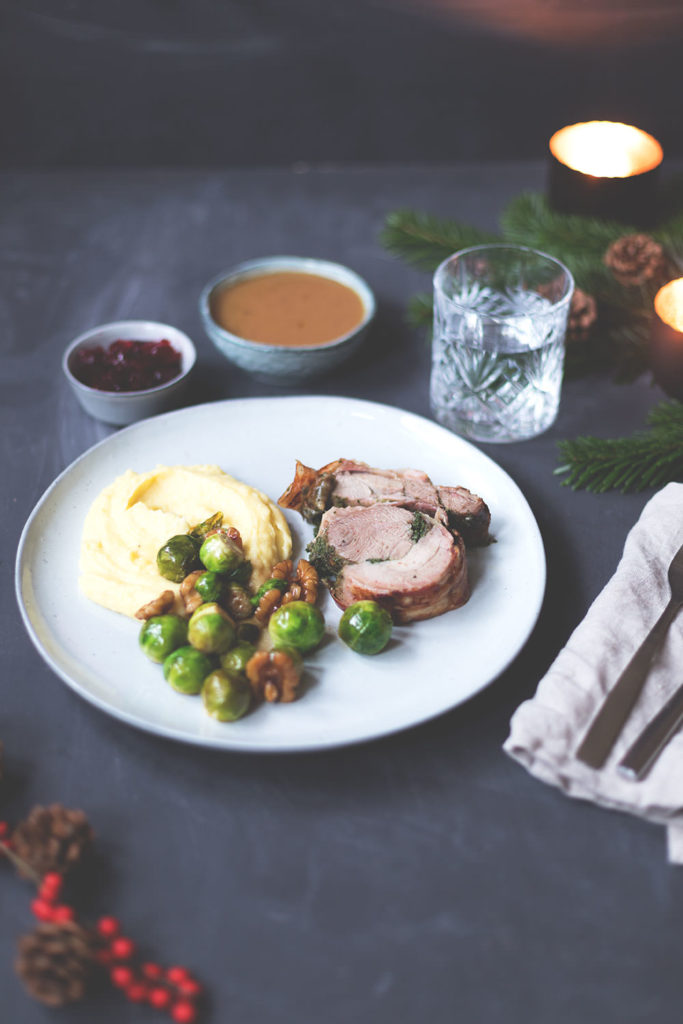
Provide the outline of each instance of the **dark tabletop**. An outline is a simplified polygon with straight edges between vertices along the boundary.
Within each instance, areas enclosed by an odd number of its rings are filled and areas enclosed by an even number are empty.
[[[86,810],[97,833],[97,856],[77,894],[85,916],[115,912],[153,960],[185,964],[201,976],[212,996],[206,1019],[235,1024],[438,1024],[679,1022],[683,985],[680,961],[683,873],[666,866],[664,830],[569,799],[533,778],[501,752],[513,711],[536,684],[616,567],[626,535],[651,494],[596,496],[563,488],[555,475],[557,440],[586,432],[608,436],[637,430],[662,394],[646,378],[624,387],[602,377],[566,382],[558,422],[538,440],[483,447],[521,486],[541,527],[548,560],[548,589],[538,625],[512,666],[483,693],[428,724],[364,745],[315,754],[268,756],[214,752],[166,741],[128,727],[81,700],[49,670],[31,644],[19,617],[11,581],[21,526],[55,475],[112,429],[89,418],[75,402],[60,372],[61,353],[72,337],[96,324],[123,318],[159,319],[189,332],[199,351],[190,402],[284,393],[230,369],[203,334],[197,309],[198,293],[208,277],[238,261],[269,254],[301,254],[340,260],[361,273],[375,290],[380,311],[366,353],[308,391],[376,400],[428,415],[428,344],[404,322],[406,298],[429,285],[428,277],[395,261],[377,243],[384,214],[405,205],[494,228],[503,204],[523,188],[543,186],[543,170],[537,163],[447,167],[345,168],[216,172],[12,173],[1,174],[0,417],[2,546],[0,722],[6,765],[0,816],[16,822],[35,804],[56,801]],[[50,1013],[27,999],[11,968],[17,936],[31,928],[30,886],[1,871],[0,1018],[10,1024],[48,1022]],[[110,990],[53,1018],[62,1021],[132,1022],[155,1019],[152,1008],[134,1007]]]

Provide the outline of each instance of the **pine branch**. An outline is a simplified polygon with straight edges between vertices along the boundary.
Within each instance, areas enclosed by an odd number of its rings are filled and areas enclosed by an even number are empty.
[[[604,254],[611,242],[627,234],[634,233],[636,229],[618,222],[583,216],[558,213],[550,209],[543,195],[536,193],[522,193],[510,203],[502,215],[501,222],[505,239],[516,244],[527,245],[549,253],[567,264],[572,272],[590,266],[596,271],[601,269]]]
[[[379,240],[394,255],[425,270],[432,271],[447,257],[460,249],[475,245],[501,241],[495,235],[456,221],[440,219],[430,214],[423,214],[408,210],[398,210],[388,215]]]
[[[649,487],[658,487],[668,482],[683,479],[683,403],[662,403],[651,411],[648,420],[651,430],[638,432],[627,438],[605,439],[588,436],[559,442],[558,447],[564,463],[555,470],[556,474],[568,474],[563,484],[597,493],[615,489],[622,492],[643,490]]]

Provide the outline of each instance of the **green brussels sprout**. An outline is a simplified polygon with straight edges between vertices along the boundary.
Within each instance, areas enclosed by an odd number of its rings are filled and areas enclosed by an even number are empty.
[[[257,607],[263,595],[272,589],[277,589],[284,594],[289,588],[289,584],[286,580],[278,578],[270,578],[260,585],[258,589],[251,599],[253,608]]]
[[[338,633],[343,642],[358,653],[369,655],[377,654],[385,648],[392,634],[393,624],[389,612],[375,601],[369,600],[362,600],[351,605],[345,610],[339,622]]]
[[[310,651],[320,643],[324,634],[324,620],[322,614],[315,605],[302,601],[293,601],[278,608],[271,616],[268,625],[269,632],[275,646],[293,647],[303,653]]]
[[[221,654],[227,651],[233,644],[235,640],[235,629],[234,624],[228,615],[216,602],[202,604],[196,609],[189,621],[187,633],[187,638],[192,646],[206,654]]]
[[[195,589],[199,594],[204,602],[215,602],[219,600],[222,594],[223,588],[223,577],[218,573],[206,571],[201,574],[197,579],[194,585]]]
[[[205,678],[201,691],[201,695],[204,706],[209,715],[222,722],[234,721],[245,715],[249,708],[251,697],[251,689],[247,680],[238,675],[232,675],[220,669],[212,672]]]
[[[226,672],[234,674],[243,674],[246,668],[246,664],[256,651],[254,643],[242,642],[234,646],[221,656],[220,660],[221,666]]]
[[[253,622],[242,622],[237,625],[237,643],[245,642],[254,645],[258,642],[261,634],[261,627]]]
[[[176,535],[168,540],[158,551],[156,561],[159,573],[165,578],[177,583],[182,582],[189,573],[196,567],[199,549],[199,542],[188,535]]]
[[[244,555],[239,546],[222,530],[209,535],[202,543],[199,553],[200,560],[207,570],[221,574],[226,574],[236,569],[244,561]]]
[[[251,561],[245,559],[232,570],[226,574],[226,578],[233,582],[246,586],[249,584],[253,569]]]
[[[177,692],[194,695],[200,693],[204,679],[212,670],[212,662],[209,657],[190,645],[185,645],[172,652],[163,662],[163,676]]]
[[[139,636],[139,644],[145,654],[154,662],[161,663],[176,649],[187,643],[188,627],[184,619],[171,613],[158,616],[154,616],[146,620],[141,629]]]
[[[223,521],[223,513],[219,511],[215,513],[209,518],[198,524],[189,531],[190,536],[197,539],[201,544],[208,534],[220,528]]]

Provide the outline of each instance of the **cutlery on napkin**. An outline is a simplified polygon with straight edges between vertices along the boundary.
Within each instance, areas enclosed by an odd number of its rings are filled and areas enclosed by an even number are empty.
[[[636,784],[617,770],[618,763],[678,686],[683,668],[683,615],[673,620],[633,708],[601,769],[591,768],[576,757],[576,752],[605,698],[667,606],[670,596],[668,569],[674,556],[683,543],[683,484],[670,483],[649,501],[629,534],[616,571],[542,679],[533,698],[520,705],[513,717],[504,750],[537,777],[559,787],[569,796],[586,799],[609,808],[621,810],[667,826],[670,861],[683,864],[683,732],[674,735],[645,778]]]

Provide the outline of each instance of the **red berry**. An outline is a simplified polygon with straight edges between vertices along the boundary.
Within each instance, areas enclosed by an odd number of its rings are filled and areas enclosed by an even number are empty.
[[[43,876],[42,883],[45,886],[55,890],[60,890],[63,883],[63,878],[61,874],[57,872],[48,872]]]
[[[8,834],[9,830],[9,824],[5,821],[0,821],[0,838],[4,838]]]
[[[177,984],[188,979],[189,973],[186,968],[179,966],[170,967],[166,972],[166,976],[169,981],[174,984]]]
[[[42,899],[38,898],[31,901],[30,908],[35,917],[42,921],[49,921],[53,919],[54,910],[52,904]]]
[[[183,995],[189,997],[198,996],[202,991],[202,987],[198,981],[188,977],[187,979],[178,983],[177,987],[179,992]]]
[[[171,1018],[178,1024],[191,1024],[196,1020],[197,1014],[195,1006],[190,1002],[186,1000],[180,1000],[174,1004],[171,1010]]]
[[[160,986],[151,988],[148,995],[148,1001],[154,1008],[162,1010],[167,1008],[171,1001],[171,994],[169,990],[163,987]]]
[[[67,905],[58,905],[52,909],[52,920],[56,922],[74,921],[75,915],[73,908]]]
[[[135,945],[132,940],[126,937],[121,936],[113,939],[110,946],[111,952],[115,959],[122,960],[127,960],[131,958],[135,951]]]
[[[142,972],[148,979],[154,980],[162,977],[163,973],[163,969],[158,964],[150,962],[142,964]]]
[[[133,982],[134,978],[133,971],[129,968],[124,966],[115,966],[110,972],[110,978],[115,987],[126,988]]]
[[[104,916],[99,919],[96,926],[98,933],[105,938],[110,938],[119,934],[120,928],[120,923],[115,917],[109,916]]]
[[[125,988],[125,994],[128,999],[133,1002],[141,1002],[147,998],[148,992],[148,988],[144,983],[135,981]]]

